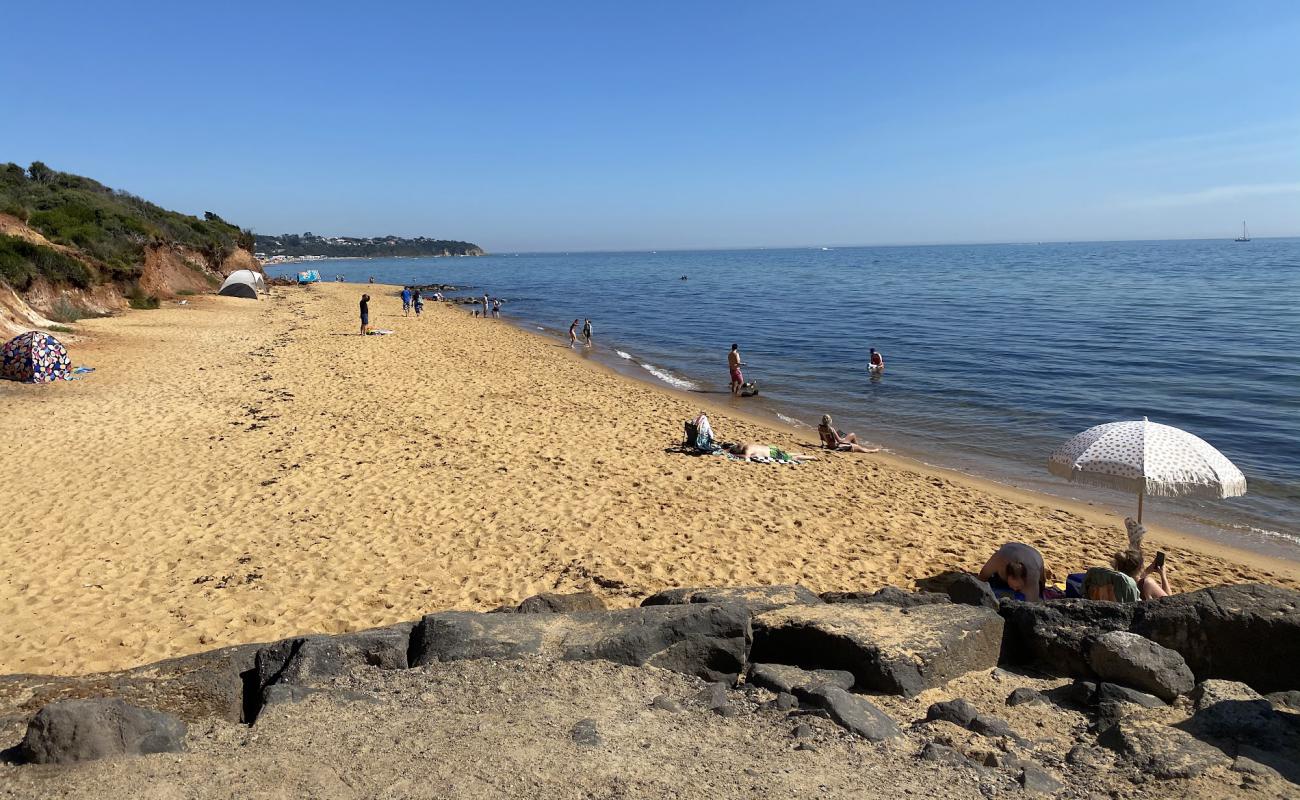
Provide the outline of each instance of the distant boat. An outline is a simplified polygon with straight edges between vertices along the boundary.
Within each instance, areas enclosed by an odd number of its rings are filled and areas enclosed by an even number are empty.
[[[1248,234],[1246,224],[1244,220],[1242,223],[1242,234],[1237,238],[1233,241],[1240,242],[1247,242],[1251,241]]]

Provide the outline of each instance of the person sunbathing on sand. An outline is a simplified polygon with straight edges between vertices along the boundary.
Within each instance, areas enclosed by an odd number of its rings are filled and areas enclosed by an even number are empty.
[[[1023,594],[1026,600],[1033,602],[1041,600],[1045,582],[1045,568],[1042,556],[1036,549],[1028,545],[1016,542],[1011,542],[1003,545],[998,549],[980,571],[978,578],[988,582],[996,589],[1002,588]]]
[[[755,443],[742,443],[732,444],[727,452],[744,460],[761,460],[792,461],[797,462],[814,460],[816,459],[802,454],[786,452],[774,446]]]
[[[842,431],[835,429],[830,415],[824,415],[818,428],[823,448],[845,452],[867,453],[878,452],[881,448],[868,448],[858,443],[856,434],[851,432],[846,434]]]

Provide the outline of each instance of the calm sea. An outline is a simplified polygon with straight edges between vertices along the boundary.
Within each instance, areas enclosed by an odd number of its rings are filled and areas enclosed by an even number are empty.
[[[495,255],[486,257],[318,262],[323,277],[387,283],[448,283],[505,298],[504,316],[519,324],[564,337],[573,318],[592,318],[597,346],[591,355],[630,374],[731,402],[792,422],[815,425],[822,413],[832,413],[838,426],[923,461],[1129,511],[1135,501],[1121,494],[1069,485],[1045,473],[1045,456],[1065,439],[1096,423],[1145,417],[1193,432],[1221,450],[1247,474],[1250,495],[1226,501],[1154,500],[1147,505],[1147,519],[1285,557],[1300,559],[1300,239],[1258,239],[1248,243],[1215,240],[1067,244]],[[726,353],[735,341],[762,396],[733,402],[727,394]],[[883,351],[887,374],[873,379],[865,370],[868,346]]]

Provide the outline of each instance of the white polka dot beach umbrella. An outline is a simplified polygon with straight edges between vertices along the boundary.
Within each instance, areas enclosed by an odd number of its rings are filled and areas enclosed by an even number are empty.
[[[1095,426],[1073,437],[1048,457],[1049,472],[1074,482],[1129,491],[1138,494],[1138,522],[1141,518],[1144,496],[1193,497],[1216,499],[1244,495],[1247,490],[1245,477],[1235,465],[1215,448],[1195,435],[1174,427],[1150,422],[1144,417],[1141,421],[1122,421]]]

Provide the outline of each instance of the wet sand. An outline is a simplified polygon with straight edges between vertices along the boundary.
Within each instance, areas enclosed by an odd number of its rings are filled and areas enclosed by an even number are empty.
[[[1055,580],[1104,560],[1125,542],[1120,519],[1085,505],[1021,491],[889,456],[824,453],[802,466],[747,464],[674,452],[685,421],[708,402],[617,375],[547,338],[430,302],[422,319],[402,317],[395,287],[370,286],[372,322],[394,336],[357,336],[358,285],[277,288],[270,300],[194,297],[191,304],[79,323],[69,343],[74,362],[98,368],[87,380],[45,387],[0,383],[0,511],[6,522],[0,530],[0,671],[72,674],[111,669],[222,646],[315,631],[337,632],[386,624],[445,608],[487,609],[543,591],[595,590],[612,605],[631,605],[664,586],[801,582],[817,591],[904,586],[947,569],[977,570],[997,544],[1013,538],[1039,547]],[[1176,590],[1254,579],[1300,588],[1298,566],[1154,528],[1151,545],[1166,549]],[[718,436],[813,452],[808,432],[781,428],[721,407],[710,412]]]

